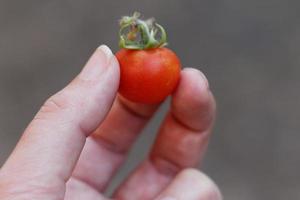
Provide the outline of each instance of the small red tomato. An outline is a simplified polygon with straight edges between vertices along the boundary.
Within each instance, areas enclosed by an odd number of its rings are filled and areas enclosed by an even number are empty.
[[[152,20],[154,19],[143,20],[139,19],[140,14],[136,12],[131,17],[127,16],[123,17],[120,21],[120,47],[122,48],[116,55],[120,65],[121,77],[119,91],[120,94],[129,100],[140,103],[151,104],[162,102],[165,98],[173,92],[177,85],[179,80],[181,67],[180,61],[174,52],[164,47],[167,44],[166,39],[166,33],[163,27]],[[159,39],[157,39],[157,34],[160,33]],[[123,34],[125,30],[128,34]]]
[[[138,50],[121,49],[116,55],[120,65],[121,77],[119,91],[121,95],[130,100],[135,102],[151,104],[156,103],[163,101],[166,97],[172,93],[177,85],[180,75],[181,65],[179,60],[175,53],[169,49],[165,48],[152,48],[154,49]]]

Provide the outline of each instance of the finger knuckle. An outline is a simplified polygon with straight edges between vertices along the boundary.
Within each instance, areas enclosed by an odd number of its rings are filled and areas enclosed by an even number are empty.
[[[72,97],[72,94],[68,94],[68,92],[62,91],[61,91],[47,99],[36,116],[35,115],[35,119],[40,119],[47,118],[53,115],[55,115],[55,113],[60,113],[64,111],[71,111],[75,109],[79,103],[79,102],[76,98]]]
[[[52,96],[47,100],[46,101],[42,107],[41,111],[42,110],[46,112],[52,112],[58,110],[62,110],[66,108],[68,104],[68,97],[66,95],[62,95],[58,93],[58,94]]]
[[[0,183],[0,200],[23,199],[62,199],[63,189],[64,188],[57,184],[44,184],[39,181],[35,181],[31,180],[26,182],[26,184],[19,182],[17,182],[7,181],[5,185],[4,185]]]

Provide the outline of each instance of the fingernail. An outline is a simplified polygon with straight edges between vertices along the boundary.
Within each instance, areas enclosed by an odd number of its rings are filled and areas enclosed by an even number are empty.
[[[98,78],[101,74],[105,72],[105,70],[109,67],[110,63],[111,58],[112,60],[113,54],[109,47],[105,45],[100,45],[102,46],[99,46],[86,64],[85,66],[79,75],[80,78],[84,80],[93,80]]]
[[[172,197],[163,197],[158,200],[178,200]]]
[[[99,46],[97,50],[99,50],[103,53],[105,54],[107,61],[109,61],[113,56],[113,54],[110,48],[106,45],[103,45]]]
[[[193,74],[193,75],[197,74],[195,75],[200,75],[199,79],[201,82],[201,86],[208,90],[210,90],[210,88],[208,80],[204,74],[205,73],[203,73],[199,70],[195,68],[185,68],[184,70],[185,72],[189,72]]]
[[[210,89],[209,83],[207,77],[203,74],[205,73],[200,72],[200,74],[204,83],[205,86],[209,91]]]

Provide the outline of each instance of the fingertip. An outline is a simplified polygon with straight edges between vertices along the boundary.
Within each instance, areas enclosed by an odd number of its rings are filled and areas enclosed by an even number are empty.
[[[181,171],[174,179],[171,183],[160,196],[157,200],[181,199],[206,199],[221,200],[222,198],[221,192],[217,186],[208,176],[196,169],[190,168]]]
[[[182,75],[184,76],[188,76],[190,78],[194,77],[198,82],[202,82],[201,83],[200,85],[204,88],[203,89],[209,90],[209,83],[207,78],[203,72],[195,68],[186,68],[182,70]]]
[[[175,178],[182,181],[184,184],[184,182],[188,184],[187,185],[190,183],[194,183],[196,185],[204,185],[208,187],[216,187],[216,185],[212,180],[212,179],[208,177],[208,176],[197,169],[195,168],[187,168],[178,173],[178,174]]]
[[[119,67],[117,60],[108,46],[104,45],[100,45],[95,51],[88,61],[85,66],[80,73],[78,77],[82,80],[87,81],[97,81],[104,74],[108,74],[109,72],[113,72],[113,74],[110,74],[112,79],[115,80],[116,78],[114,77],[118,77],[119,72],[114,70],[108,70],[112,68],[114,69],[118,69]]]
[[[173,96],[174,96],[174,100],[181,99],[185,99],[189,101],[193,100],[193,102],[197,102],[203,100],[203,98],[207,96],[209,92],[209,85],[208,81],[206,77],[200,70],[192,68],[185,68],[181,73],[181,78],[178,87]]]
[[[219,188],[213,180],[208,176],[202,172],[197,169],[193,168],[187,168],[178,174],[176,178],[182,183],[186,185],[190,185],[193,184],[200,189],[198,191],[202,190],[201,191],[201,195],[198,196],[202,196],[204,200],[205,199],[210,199],[221,200],[222,198],[221,192]]]
[[[107,45],[103,44],[104,45],[100,45],[96,50],[96,52],[100,52],[100,54],[105,55],[106,60],[107,58],[107,63],[108,67],[113,68],[115,68],[118,76],[119,78],[120,70],[119,63],[116,57],[113,53],[112,51]]]
[[[172,104],[172,114],[180,121],[192,128],[197,129],[204,129],[211,124],[211,121],[213,121],[215,109],[213,96],[209,88],[209,84],[207,79],[205,75],[200,71],[196,69],[192,68],[185,68],[181,73],[181,77],[180,82],[176,90],[173,95]]]
[[[103,44],[101,45],[96,49],[99,50],[103,53],[104,53],[107,58],[109,59],[114,56],[111,50],[107,45]]]

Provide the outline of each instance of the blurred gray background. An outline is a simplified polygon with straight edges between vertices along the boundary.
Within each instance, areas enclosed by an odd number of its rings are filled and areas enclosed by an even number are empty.
[[[136,10],[140,11],[147,17],[154,16],[168,31],[170,48],[177,52],[184,66],[200,68],[207,76],[218,103],[218,117],[214,132],[202,170],[212,177],[219,185],[226,199],[230,200],[287,199],[300,199],[300,143],[300,110],[299,106],[300,96],[300,67],[300,5],[299,1],[285,0],[196,0],[192,1],[168,0],[137,0],[122,1],[86,0],[53,0],[49,1],[33,0],[20,1],[8,0],[0,0],[0,165],[2,165],[13,148],[25,127],[46,98],[67,84],[79,71],[95,48],[102,43],[109,45],[115,52],[118,48],[118,26],[117,21],[120,16],[129,14]],[[161,119],[167,106],[166,104],[152,121],[136,144],[131,156],[123,171],[112,184],[116,185],[125,174],[145,155]]]

